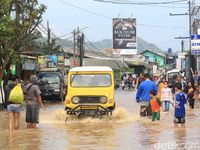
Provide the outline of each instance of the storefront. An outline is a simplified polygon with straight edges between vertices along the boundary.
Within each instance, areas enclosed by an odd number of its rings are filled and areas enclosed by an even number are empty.
[[[31,75],[36,73],[37,59],[37,57],[28,56],[24,56],[23,54],[22,59],[22,66],[21,75],[21,79],[26,82],[29,81]]]

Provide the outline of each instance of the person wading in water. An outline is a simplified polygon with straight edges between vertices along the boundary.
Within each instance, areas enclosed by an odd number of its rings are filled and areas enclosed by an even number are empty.
[[[150,109],[147,109],[147,110],[143,112],[142,110],[146,107],[150,100],[150,91],[153,91],[151,90],[155,91],[156,95],[157,93],[157,87],[155,83],[156,82],[151,81],[150,78],[150,74],[146,73],[144,74],[145,80],[146,81],[144,81],[139,85],[136,95],[136,100],[139,104],[140,102],[140,115],[143,116],[151,116],[151,112]]]

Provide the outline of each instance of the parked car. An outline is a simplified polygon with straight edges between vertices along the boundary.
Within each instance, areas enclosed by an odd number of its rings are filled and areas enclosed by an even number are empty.
[[[42,93],[42,96],[43,100],[56,100],[63,101],[64,99],[65,93],[66,93],[64,81],[64,77],[60,72],[52,71],[40,71],[37,75],[38,80],[38,84],[40,89]]]

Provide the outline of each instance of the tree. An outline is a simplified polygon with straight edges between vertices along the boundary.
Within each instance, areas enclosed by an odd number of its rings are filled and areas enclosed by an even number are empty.
[[[1,0],[0,3],[0,64],[2,64],[0,67],[0,81],[2,80],[4,71],[6,67],[10,64],[14,62],[17,63],[19,57],[22,52],[30,51],[34,49],[37,45],[35,40],[42,36],[41,35],[40,32],[36,29],[41,22],[42,20],[42,14],[45,12],[46,8],[43,4],[39,4],[37,0]]]

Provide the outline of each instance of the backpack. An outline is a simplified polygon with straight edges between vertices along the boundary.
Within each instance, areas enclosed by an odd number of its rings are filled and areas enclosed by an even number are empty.
[[[24,96],[23,91],[21,85],[22,84],[17,84],[11,91],[9,97],[9,102],[11,102],[17,104],[22,104],[24,100]]]

